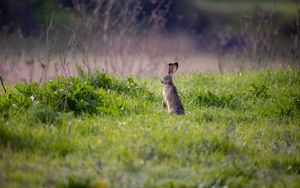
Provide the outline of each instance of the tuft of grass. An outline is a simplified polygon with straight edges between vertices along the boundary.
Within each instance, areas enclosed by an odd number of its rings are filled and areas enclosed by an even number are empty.
[[[68,181],[65,185],[64,183],[58,185],[57,188],[89,188],[90,186],[90,181],[89,179],[83,180],[77,179],[73,177],[69,177]]]

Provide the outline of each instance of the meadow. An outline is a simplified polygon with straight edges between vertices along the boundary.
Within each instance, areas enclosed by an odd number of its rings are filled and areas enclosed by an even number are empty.
[[[0,99],[0,187],[160,187],[300,187],[300,73],[295,70],[263,70],[255,72],[246,71],[238,73],[213,74],[209,73],[179,75],[173,78],[186,111],[184,116],[169,115],[161,104],[163,87],[158,78],[145,78],[119,77],[100,72],[86,73],[79,68],[78,76],[63,78],[37,83],[6,85],[7,94],[1,88]]]

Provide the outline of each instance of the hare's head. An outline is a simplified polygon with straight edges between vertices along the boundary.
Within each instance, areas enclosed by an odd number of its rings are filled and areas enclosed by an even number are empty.
[[[170,63],[169,65],[169,69],[168,74],[167,74],[161,79],[161,83],[165,84],[166,85],[172,85],[173,83],[172,75],[177,71],[178,67],[178,63],[177,62],[175,63]]]

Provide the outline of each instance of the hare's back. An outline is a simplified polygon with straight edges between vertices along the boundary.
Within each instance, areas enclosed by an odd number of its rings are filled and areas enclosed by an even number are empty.
[[[164,98],[168,105],[169,112],[171,113],[173,112],[177,114],[184,114],[184,109],[178,94],[176,87],[173,85],[169,85],[164,87]]]

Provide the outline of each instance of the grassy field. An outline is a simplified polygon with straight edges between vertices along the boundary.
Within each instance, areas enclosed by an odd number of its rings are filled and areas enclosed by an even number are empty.
[[[39,84],[18,84],[10,88],[7,94],[0,93],[0,187],[155,187],[300,187],[300,73],[294,70],[282,71],[245,72],[238,74],[198,74],[176,77],[175,81],[186,112],[185,116],[170,115],[161,107],[162,94],[162,86],[158,79],[145,79],[137,80],[133,78],[115,77],[97,72],[86,76],[82,71],[78,77],[64,78]]]

